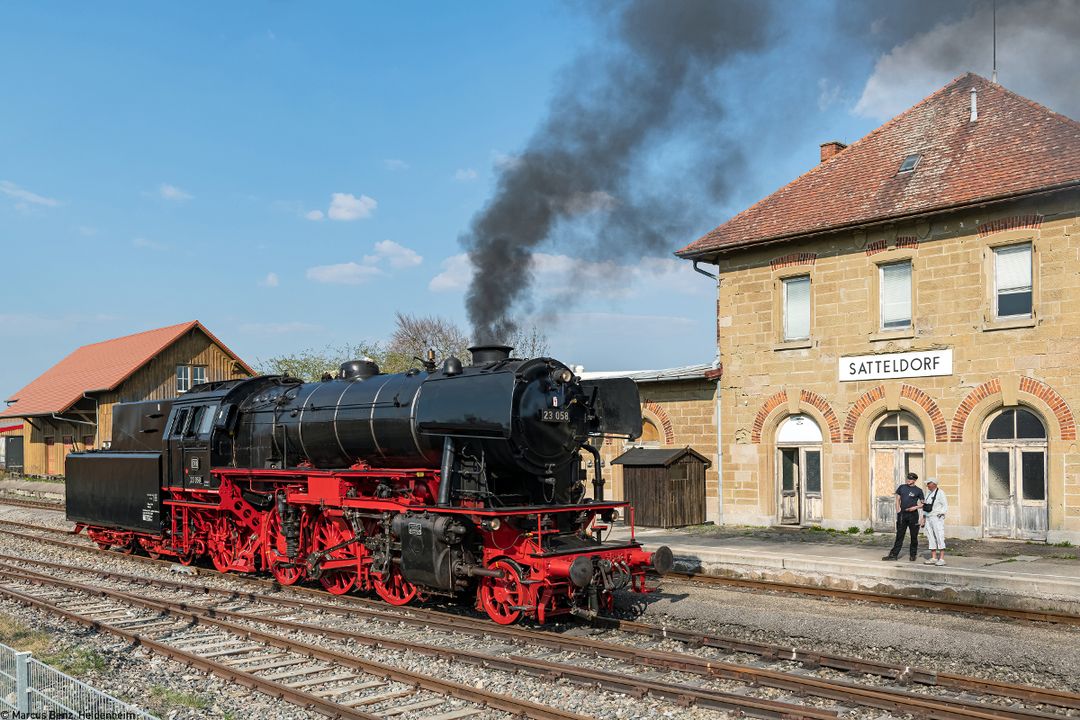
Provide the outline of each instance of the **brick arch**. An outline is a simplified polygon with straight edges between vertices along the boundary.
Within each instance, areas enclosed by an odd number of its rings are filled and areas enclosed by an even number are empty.
[[[781,405],[787,403],[788,400],[786,390],[781,390],[768,398],[758,411],[755,417],[751,435],[751,442],[758,445],[761,441],[761,433],[766,419],[771,412]]]
[[[824,417],[827,423],[829,431],[830,442],[837,443],[841,441],[841,430],[838,418],[829,403],[821,396],[811,391],[805,390],[801,390],[800,397],[800,402],[805,403],[817,409]]]
[[[853,442],[855,429],[860,417],[870,405],[885,398],[885,390],[884,386],[879,385],[867,391],[861,396],[857,400],[848,413],[844,424],[842,441],[848,443]]]
[[[936,441],[941,442],[949,442],[948,424],[942,412],[936,402],[926,393],[920,389],[903,383],[901,387],[901,397],[908,399],[920,406],[926,411],[932,422]]]
[[[676,442],[672,424],[670,417],[664,408],[656,402],[646,399],[643,404],[645,410],[649,411],[660,421],[665,440],[665,444],[672,445]]]
[[[1072,441],[1076,439],[1076,426],[1074,417],[1068,405],[1062,396],[1046,384],[1033,378],[1023,376],[1020,381],[1020,391],[1036,396],[1045,403],[1052,411],[1058,422],[1062,440]]]
[[[979,402],[991,396],[1001,392],[1000,380],[996,378],[982,383],[969,392],[957,409],[954,415],[951,426],[951,442],[962,442],[965,424],[972,411]]]

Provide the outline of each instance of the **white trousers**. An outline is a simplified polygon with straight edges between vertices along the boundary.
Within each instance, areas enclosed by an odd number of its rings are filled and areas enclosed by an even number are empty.
[[[944,516],[929,515],[925,519],[925,533],[928,539],[929,549],[934,550],[946,550],[944,530]]]

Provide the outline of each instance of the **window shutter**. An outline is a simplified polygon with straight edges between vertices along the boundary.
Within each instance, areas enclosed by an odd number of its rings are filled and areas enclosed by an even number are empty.
[[[810,277],[801,277],[784,280],[785,297],[784,320],[784,340],[792,340],[809,338],[810,330]]]
[[[910,262],[904,262],[881,266],[881,283],[882,300],[881,304],[882,324],[884,328],[907,327],[911,321],[911,287],[912,267]]]
[[[1025,245],[996,249],[996,280],[998,292],[1017,291],[1027,291],[1031,289],[1032,283],[1031,245]]]

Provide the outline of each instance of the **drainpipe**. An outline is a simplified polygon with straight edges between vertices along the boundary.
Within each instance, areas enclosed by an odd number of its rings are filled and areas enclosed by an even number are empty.
[[[716,440],[717,445],[716,454],[716,464],[718,480],[717,494],[718,514],[717,525],[724,525],[723,472],[722,417],[721,406],[721,388],[722,378],[717,378],[716,385],[715,410]],[[714,274],[702,269],[698,265],[699,261],[695,260],[693,264],[693,270],[715,281],[717,293],[718,298],[721,280],[718,274]],[[715,368],[720,368],[722,360],[719,343],[719,336],[718,334],[716,355],[714,361]]]
[[[94,446],[97,450],[101,448],[100,436],[100,429],[99,422],[100,424],[99,409],[99,399],[95,397],[91,398],[84,390],[83,396],[84,398],[93,400],[95,404],[94,422],[95,428],[95,435],[94,433],[95,442]]]

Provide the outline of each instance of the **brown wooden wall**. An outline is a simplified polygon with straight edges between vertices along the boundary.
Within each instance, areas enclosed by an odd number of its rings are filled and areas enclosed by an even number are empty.
[[[693,456],[687,455],[670,467],[656,466],[627,466],[623,468],[625,499],[630,502],[635,511],[635,522],[639,525],[653,527],[677,527],[702,524],[706,519],[705,492],[705,466]]]
[[[83,441],[85,435],[95,436],[90,446],[98,447],[112,436],[112,406],[118,402],[174,398],[176,394],[176,365],[205,365],[208,382],[248,376],[230,355],[198,328],[194,328],[160,353],[113,391],[91,395],[97,402],[97,428],[86,425],[41,418],[32,418],[35,428],[26,423],[23,430],[25,473],[29,475],[63,475],[66,455],[70,452],[87,448]],[[88,399],[79,403],[93,417],[94,404]],[[62,438],[70,434],[74,442],[70,445],[65,445]],[[54,438],[52,446],[46,443],[48,437]]]

